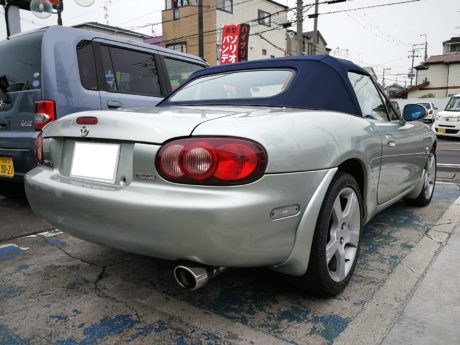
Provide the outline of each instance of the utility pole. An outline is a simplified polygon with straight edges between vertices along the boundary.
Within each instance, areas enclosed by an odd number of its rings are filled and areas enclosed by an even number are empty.
[[[391,71],[391,68],[383,68],[383,74],[382,83],[382,87],[385,88],[385,72],[387,71]]]
[[[427,49],[428,45],[427,38],[427,34],[422,34],[420,35],[421,37],[424,36],[425,38],[425,52],[424,61],[426,62],[428,58],[428,54]]]
[[[204,59],[204,49],[203,20],[203,0],[198,0],[198,40],[199,56]]]
[[[313,44],[313,55],[317,55],[319,41],[318,32],[318,16],[319,0],[315,0],[315,6],[314,21],[314,25]]]
[[[297,33],[296,37],[297,43],[297,55],[303,55],[304,51],[303,29],[303,0],[297,0],[297,16],[296,14],[297,20]]]
[[[412,59],[410,73],[409,71],[408,76],[410,80],[410,88],[413,84],[413,78],[415,77],[414,70],[414,63],[415,57],[421,57],[418,55],[416,55],[416,51],[421,48],[416,48],[416,45],[414,44],[413,43],[412,50],[408,52],[412,54],[408,56],[408,57]]]
[[[319,38],[318,26],[318,22],[319,12],[318,14],[319,6],[319,0],[315,0],[315,5],[314,3],[315,9],[315,13],[311,15],[308,16],[308,18],[314,18],[314,25],[313,44],[313,55],[316,55],[318,50]],[[344,2],[347,0],[331,0],[326,2],[328,3],[326,4],[334,4],[342,2]]]

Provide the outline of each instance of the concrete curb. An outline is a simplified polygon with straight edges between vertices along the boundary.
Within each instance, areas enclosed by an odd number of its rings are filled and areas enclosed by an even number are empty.
[[[335,341],[334,345],[350,345],[361,344],[365,345],[380,344],[391,329],[416,289],[432,263],[449,239],[454,229],[458,225],[460,212],[460,196],[448,209],[435,225],[428,231],[426,235],[396,268],[384,284],[366,304],[361,312]]]

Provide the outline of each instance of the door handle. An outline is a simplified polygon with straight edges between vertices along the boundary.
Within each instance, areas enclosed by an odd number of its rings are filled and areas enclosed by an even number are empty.
[[[396,145],[396,143],[394,139],[391,135],[386,135],[385,138],[386,138],[387,146],[391,147],[395,147]]]
[[[115,109],[122,107],[122,103],[118,101],[113,100],[109,100],[108,102],[107,100],[107,104],[108,108]]]

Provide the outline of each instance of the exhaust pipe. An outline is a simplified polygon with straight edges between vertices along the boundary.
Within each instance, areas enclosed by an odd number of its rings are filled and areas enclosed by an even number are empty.
[[[182,287],[192,291],[196,290],[204,286],[210,280],[227,269],[226,267],[215,267],[207,266],[193,263],[189,265],[187,264],[180,265],[174,268],[174,276],[178,284]]]

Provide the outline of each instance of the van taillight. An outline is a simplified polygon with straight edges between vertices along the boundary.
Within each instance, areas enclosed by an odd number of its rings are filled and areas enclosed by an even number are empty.
[[[45,125],[51,122],[56,120],[56,105],[54,100],[43,100],[35,102],[35,130],[41,131]]]

